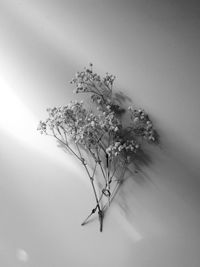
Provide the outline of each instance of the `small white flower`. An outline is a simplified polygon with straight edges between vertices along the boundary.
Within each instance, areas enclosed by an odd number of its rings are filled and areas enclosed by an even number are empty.
[[[111,151],[111,147],[108,147],[106,150],[107,154],[108,153]]]
[[[118,149],[120,152],[123,148],[123,146],[121,144]]]
[[[93,121],[91,121],[91,126],[94,127],[95,126],[95,122]]]

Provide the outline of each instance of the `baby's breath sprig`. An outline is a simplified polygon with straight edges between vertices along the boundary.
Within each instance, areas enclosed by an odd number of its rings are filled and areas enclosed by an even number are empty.
[[[130,118],[130,125],[125,127],[122,122],[122,118],[119,116],[118,111],[124,109],[115,102],[113,95],[113,87],[115,79],[114,75],[106,73],[105,77],[102,77],[93,71],[93,65],[91,62],[88,68],[84,68],[82,72],[77,72],[71,82],[75,87],[75,93],[86,93],[96,106],[96,111],[86,108],[84,101],[72,101],[68,104],[64,106],[49,108],[47,110],[48,116],[45,121],[40,121],[37,129],[42,134],[52,136],[61,144],[73,155],[74,155],[83,166],[91,184],[95,199],[95,206],[92,211],[82,224],[85,225],[93,214],[97,212],[100,224],[100,231],[103,231],[103,224],[104,214],[112,201],[122,181],[127,168],[131,162],[135,159],[138,152],[142,150],[144,142],[156,143],[158,140],[158,136],[148,115],[144,110],[131,107],[127,108]],[[97,173],[100,171],[103,179],[99,182]],[[94,161],[91,169],[88,156]],[[101,190],[97,189],[98,184]],[[117,175],[120,171],[121,175]]]

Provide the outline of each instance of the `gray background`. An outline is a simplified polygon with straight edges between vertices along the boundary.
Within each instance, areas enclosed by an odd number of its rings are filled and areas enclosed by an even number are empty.
[[[199,50],[200,44],[200,9],[197,1],[168,1],[160,0],[112,1],[0,0],[0,168],[0,266],[5,267],[19,266],[42,267],[82,266],[149,267],[159,266],[166,267],[198,267],[200,259],[199,253],[200,241],[199,227],[200,223],[199,207],[200,173],[199,161],[200,157],[200,128],[199,124],[200,106],[200,72]],[[92,61],[96,71],[103,75],[107,71],[117,76],[116,89],[131,97],[134,103],[144,108],[151,116],[161,135],[162,147],[152,150],[152,164],[145,167],[138,177],[129,180],[106,216],[103,235],[98,232],[98,221],[81,228],[80,223],[91,208],[93,199],[86,176],[76,161],[57,148],[54,141],[39,135],[36,131],[38,121],[46,117],[45,108],[64,104],[77,97],[72,94],[73,87],[68,83],[76,72],[85,66]]]

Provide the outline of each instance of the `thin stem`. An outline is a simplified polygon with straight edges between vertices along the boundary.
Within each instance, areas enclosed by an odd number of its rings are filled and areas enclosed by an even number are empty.
[[[121,185],[122,181],[123,176],[124,177],[126,170],[126,162],[124,161],[123,169],[121,174],[119,178],[118,180],[117,178],[117,182],[115,188],[114,188],[110,198],[108,202],[104,205],[103,210],[105,210],[110,204],[114,198],[117,193],[118,190],[120,185]]]
[[[96,149],[97,153],[96,151],[98,159],[98,163],[102,172],[104,178],[106,183],[107,183],[106,176],[103,169],[99,155],[99,153],[98,149]]]
[[[60,139],[57,137],[54,131],[55,130],[52,130],[53,132],[54,137],[59,141],[65,145],[77,158],[81,161],[90,179],[93,190],[95,197],[97,205],[99,217],[100,225],[100,230],[102,233],[103,221],[103,213],[100,207],[98,199],[96,190],[94,184],[94,178],[92,177],[91,176],[87,167],[83,158],[82,157],[80,150],[77,144],[76,143],[79,153],[80,151],[80,157],[66,144]]]
[[[67,147],[75,156],[77,158],[81,161],[82,161],[80,157],[72,150],[74,149],[71,149],[69,145],[64,142],[59,138],[58,138],[53,130],[51,131],[53,131],[53,135],[56,139]]]
[[[110,198],[110,201],[105,204],[102,209],[104,212],[113,200],[118,190],[121,183],[121,181],[117,181],[115,188],[114,188]]]
[[[94,178],[95,172],[96,172],[97,162],[95,162],[94,170],[93,171],[92,178]]]
[[[115,168],[112,175],[111,176],[109,182],[110,184],[112,182],[112,178],[113,178],[117,169],[117,167],[115,167]]]
[[[86,85],[92,87],[96,89],[97,90],[92,92],[95,93],[100,96],[101,96],[101,97],[103,100],[105,104],[106,102],[103,95],[99,90],[95,83],[90,79],[89,79],[91,83],[91,84],[86,83]]]
[[[66,130],[65,131],[64,127],[61,126],[62,129],[64,133],[65,138],[65,142],[68,143],[67,139]]]
[[[115,168],[112,175],[111,176],[109,182],[110,184],[112,181],[113,176],[114,177],[116,170],[117,172],[118,167],[117,165],[117,168],[115,164]],[[123,161],[123,167],[121,168],[124,168],[126,164],[126,161]]]
[[[97,206],[93,209],[92,210],[91,212],[81,224],[83,226],[87,223],[88,219],[96,212]]]
[[[109,157],[109,156],[106,152],[106,156],[107,170],[107,186],[109,193],[108,200],[110,204],[110,173],[111,163],[112,165],[111,161],[111,157]],[[111,140],[111,134],[109,131],[108,136],[108,147],[110,146]]]
[[[82,225],[82,226],[86,224],[89,218],[95,213],[97,209],[97,204],[94,209],[93,208],[91,212],[83,222],[81,225]],[[98,201],[100,203],[101,200],[103,196],[103,193],[101,193],[101,195]]]
[[[92,177],[86,165],[85,161],[82,157],[82,156],[81,152],[77,143],[76,144],[77,148],[80,154],[81,160],[82,163],[87,173],[89,178],[90,178],[90,180],[94,194],[97,206],[99,216],[100,226],[100,230],[102,233],[103,217],[103,216],[101,208],[99,204],[98,198],[96,190],[94,183],[94,172]],[[95,169],[96,171],[96,168]]]
[[[83,158],[79,147],[77,143],[75,143],[80,157],[81,158],[81,162]]]
[[[93,179],[94,181],[93,176],[91,176],[85,162],[84,157],[83,159],[82,154],[79,147],[77,143],[76,142],[76,146],[78,150],[81,160],[82,163],[89,177],[92,184],[93,184]],[[98,201],[97,194],[95,188],[92,189],[94,189],[95,197],[98,203]]]
[[[97,206],[100,212],[101,209],[99,205],[98,200],[97,194],[94,184],[94,178],[92,177],[91,176],[87,167],[85,163],[83,161],[82,164],[83,164],[86,171],[90,179],[94,193],[97,205]]]
[[[56,129],[59,134],[62,140],[63,139],[64,139],[60,131],[59,126],[57,126]]]
[[[106,153],[106,149],[105,148],[104,149],[105,145],[101,140],[99,140],[99,144],[101,148],[104,152],[105,153]]]
[[[107,182],[106,187],[109,193],[108,196],[108,201],[110,205],[110,188],[109,177],[110,173],[109,168],[109,157],[107,153],[106,154],[106,160],[107,174]]]
[[[87,147],[95,162],[97,162],[97,159],[94,152],[92,152],[92,150],[88,147]]]
[[[102,232],[103,228],[103,211],[101,209],[97,195],[96,189],[94,183],[94,175],[96,170],[97,162],[95,163],[95,167],[93,173],[93,175],[91,176],[84,160],[82,157],[82,156],[81,152],[77,143],[76,144],[77,148],[79,152],[80,156],[82,160],[82,163],[90,179],[90,180],[93,190],[95,196],[96,204],[96,208],[92,210],[92,212],[86,219],[83,223],[82,225],[84,225],[88,219],[96,210],[97,208],[98,210],[99,219],[100,225],[100,232]]]

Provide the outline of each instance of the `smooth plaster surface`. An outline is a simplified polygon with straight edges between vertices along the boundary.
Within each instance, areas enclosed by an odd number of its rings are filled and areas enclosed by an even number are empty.
[[[200,41],[200,9],[198,1],[167,1],[161,0],[107,1],[15,0],[0,0],[0,147],[0,266],[5,267],[27,266],[32,267],[88,267],[92,266],[139,267],[189,267],[198,267],[200,260],[200,196],[200,147],[199,143],[200,133],[199,119],[200,109],[199,101],[200,97],[200,57],[199,53]],[[98,233],[98,221],[81,228],[80,223],[91,208],[93,199],[87,181],[87,177],[74,159],[57,148],[54,142],[36,132],[37,122],[45,116],[46,107],[65,104],[76,97],[72,94],[73,89],[69,83],[75,72],[85,66],[92,61],[97,71],[103,74],[107,71],[117,76],[116,90],[121,91],[150,114],[161,136],[161,147],[150,149],[152,162],[124,184],[118,196],[106,216],[103,234]]]

